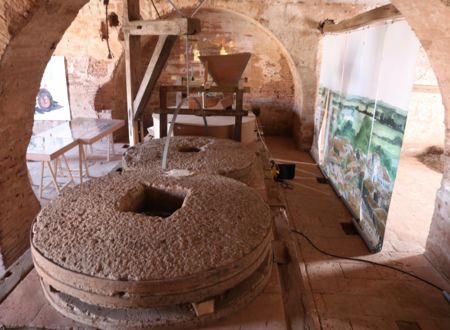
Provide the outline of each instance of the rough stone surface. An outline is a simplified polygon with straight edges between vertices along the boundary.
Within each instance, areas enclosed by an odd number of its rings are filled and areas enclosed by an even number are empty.
[[[206,137],[186,137],[178,136],[171,138],[169,149],[167,167],[168,170],[179,169],[187,170],[198,173],[218,174],[245,182],[249,182],[252,177],[252,170],[255,159],[255,154],[239,143],[231,140],[210,138]],[[161,167],[164,147],[167,138],[153,140],[130,148],[124,153],[123,160],[123,166],[125,170],[140,169],[138,170],[146,169],[152,171]],[[197,150],[188,150],[193,148]]]
[[[249,253],[261,243],[270,229],[270,216],[268,207],[255,191],[239,182],[221,176],[197,175],[182,177],[165,177],[149,173],[130,171],[123,174],[114,173],[102,178],[94,179],[81,186],[65,190],[60,196],[41,211],[33,228],[33,243],[40,253],[55,263],[67,269],[97,277],[118,280],[137,280],[172,279],[186,276],[226,265],[241,258]],[[131,207],[142,194],[144,187],[151,187],[178,194],[186,194],[182,207],[167,218],[156,217],[138,213],[120,211]]]

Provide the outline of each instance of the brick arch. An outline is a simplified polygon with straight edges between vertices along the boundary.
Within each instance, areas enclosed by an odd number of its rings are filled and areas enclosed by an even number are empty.
[[[22,254],[28,247],[30,225],[39,210],[39,204],[32,190],[28,180],[25,156],[27,146],[32,132],[35,96],[39,88],[41,78],[54,49],[64,33],[76,16],[79,10],[89,0],[54,0],[50,1],[20,0],[12,0],[4,5],[10,9],[4,17],[0,16],[1,25],[8,25],[10,36],[9,41],[0,52],[0,133],[2,137],[0,147],[0,273]]]

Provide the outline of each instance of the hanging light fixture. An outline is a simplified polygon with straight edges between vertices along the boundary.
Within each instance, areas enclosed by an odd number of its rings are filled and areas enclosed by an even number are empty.
[[[200,58],[199,57],[201,56],[200,51],[198,48],[198,44],[196,43],[194,44],[193,53],[193,62],[199,63],[200,62]]]
[[[219,53],[221,55],[228,55],[228,53],[225,48],[223,44],[222,43]]]

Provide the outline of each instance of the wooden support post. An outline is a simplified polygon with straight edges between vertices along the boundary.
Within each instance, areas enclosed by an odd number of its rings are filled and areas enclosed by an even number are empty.
[[[168,117],[166,113],[161,113],[159,114],[160,126],[160,138],[168,136],[167,135],[167,117]],[[167,89],[164,87],[160,87],[160,105],[161,109],[166,109],[167,107]]]
[[[133,106],[135,118],[141,119],[145,107],[150,99],[151,93],[155,86],[169,57],[172,48],[178,36],[168,35],[161,35],[159,38],[150,60],[136,96],[133,103]]]
[[[234,140],[239,141],[241,141],[242,119],[242,116],[237,116],[235,117],[234,136]],[[240,112],[242,112],[243,108],[243,98],[244,90],[240,89],[236,92],[236,107],[235,111]]]
[[[361,14],[349,19],[341,21],[337,24],[328,23],[324,25],[323,30],[324,33],[334,33],[343,32],[356,29],[379,22],[403,17],[402,15],[394,5],[388,4],[389,5],[382,6]]]
[[[140,48],[140,36],[132,35],[128,32],[124,30],[125,44],[125,58],[126,80],[127,107],[128,117],[129,143],[132,146],[139,142],[138,124],[135,118],[135,110],[133,106],[133,101],[135,98],[139,85],[139,80]],[[128,24],[131,20],[140,20],[140,10],[139,1],[133,0],[124,0],[124,25]]]

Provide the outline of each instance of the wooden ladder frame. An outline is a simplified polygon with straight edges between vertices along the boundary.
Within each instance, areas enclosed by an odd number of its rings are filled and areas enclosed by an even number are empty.
[[[144,134],[143,122],[142,118],[144,110],[150,98],[152,92],[170,54],[170,52],[178,36],[195,34],[201,31],[200,20],[193,18],[179,18],[152,20],[141,20],[139,0],[123,0],[124,11],[123,28],[125,43],[125,62],[128,123],[129,141],[130,147],[143,140]],[[149,62],[142,81],[139,81],[139,77],[141,54],[141,36],[148,36],[153,35],[158,36],[158,41],[155,49]]]

